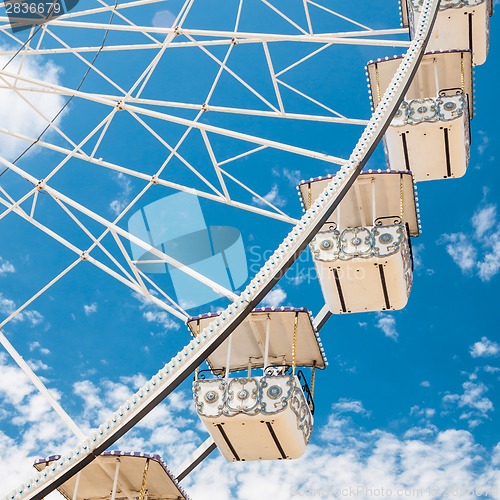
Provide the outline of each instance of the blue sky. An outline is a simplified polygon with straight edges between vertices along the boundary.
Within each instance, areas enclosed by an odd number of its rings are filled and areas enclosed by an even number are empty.
[[[486,64],[475,69],[475,102],[469,170],[463,179],[418,184],[423,233],[413,243],[416,256],[414,284],[408,305],[403,311],[333,316],[320,333],[331,365],[317,376],[315,430],[306,458],[290,463],[228,464],[216,453],[182,483],[193,498],[288,498],[308,494],[325,499],[344,488],[356,488],[358,498],[373,497],[366,489],[421,489],[427,497],[446,498],[448,489],[459,488],[459,498],[467,498],[466,490],[486,490],[492,499],[500,497],[500,433],[498,424],[500,339],[496,315],[500,261],[498,143],[493,105],[497,82],[494,69],[500,62],[500,48],[496,38],[498,17],[492,16],[490,52]],[[190,340],[182,323],[87,261],[79,264],[3,328],[3,332],[84,432],[98,425]],[[67,449],[76,441],[8,356],[0,350],[0,491],[6,493],[29,473],[34,459]],[[281,76],[280,88],[287,112],[329,116],[328,112],[288,89],[287,84],[347,116],[367,120],[371,113],[363,66],[371,59],[403,52],[402,48],[334,45]],[[77,255],[12,212],[0,221],[0,322],[74,261]],[[231,174],[292,218],[300,218],[301,208],[295,187],[299,181],[335,171],[336,165],[269,148],[223,166]],[[189,380],[116,446],[159,453],[174,468],[208,436],[192,409]],[[363,127],[213,112],[203,114],[202,122],[344,158],[348,157]],[[110,221],[146,186],[144,180],[73,157],[54,177],[50,185]],[[143,98],[203,105],[219,67],[200,47],[168,48],[144,89]],[[125,110],[115,114],[94,157],[152,176],[169,155],[165,146]],[[290,224],[201,198],[200,203],[207,225],[234,226],[241,232],[251,276],[288,233]],[[24,145],[2,129],[34,137],[43,129],[43,120],[15,95],[0,87],[0,155],[13,161]],[[324,303],[307,251],[268,297],[265,304],[304,306],[317,313]],[[228,62],[228,67],[273,106],[278,106],[262,44],[235,45]],[[22,75],[76,89],[87,68],[72,54],[25,58]],[[129,90],[158,49],[102,52],[94,65],[123,89]],[[347,3],[333,0],[320,3],[375,29],[399,27],[397,1]],[[83,140],[112,109],[77,97],[67,107],[57,125],[75,144]],[[183,26],[193,29],[233,30],[238,3],[212,0],[194,6]],[[90,247],[90,240],[48,195],[40,194],[35,214],[38,220],[81,249]],[[265,110],[271,109],[228,71],[223,72],[210,100],[210,105]],[[239,31],[296,34],[297,30],[261,1],[244,2]],[[201,134],[195,130],[178,149],[183,159],[198,169],[214,187],[221,189]],[[131,9],[125,13],[136,24],[162,27],[171,23],[182,3],[174,0]],[[36,178],[44,178],[66,155],[38,146],[17,164]],[[321,46],[306,43],[268,43],[276,72]],[[53,33],[72,46],[101,46],[104,31],[53,27]],[[208,192],[207,186],[179,159],[173,159],[160,178]],[[249,143],[208,133],[214,155],[220,162],[256,147]],[[359,28],[311,5],[311,16],[316,32],[352,31]],[[145,116],[144,123],[172,146],[184,134],[186,127]],[[53,116],[66,100],[57,94],[28,92],[28,96],[46,116]],[[84,92],[118,96],[120,91],[92,70],[81,88]],[[0,186],[17,200],[31,187],[16,174],[8,172],[0,178]],[[307,27],[301,2],[271,2],[302,27]],[[164,186],[153,186],[128,214],[176,191]],[[152,42],[143,35],[110,32],[105,45]],[[263,208],[258,198],[228,181],[233,200]],[[198,111],[148,104],[138,106],[193,120]],[[8,61],[5,53],[17,45],[4,33],[0,33],[0,68]],[[43,138],[50,144],[72,149],[66,139],[52,131]],[[192,315],[223,307],[229,301],[224,299],[187,311]],[[122,264],[126,263],[109,234],[102,244]],[[94,234],[102,233],[102,226],[82,214],[80,221]],[[381,147],[369,162],[368,168],[386,168]],[[222,61],[228,46],[213,46],[206,50]],[[62,44],[47,34],[43,41],[46,47],[59,48]],[[108,257],[98,248],[91,255],[112,267]],[[109,12],[84,19],[107,23]],[[173,291],[165,277],[156,276],[160,287]],[[97,139],[90,139],[82,149],[90,155]],[[118,225],[126,229],[128,215]],[[19,69],[18,59],[7,68]]]

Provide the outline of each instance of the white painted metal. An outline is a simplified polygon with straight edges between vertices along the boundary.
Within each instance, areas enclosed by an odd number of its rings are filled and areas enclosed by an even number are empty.
[[[313,418],[297,378],[293,376],[267,376],[261,377],[232,378],[227,381],[216,380],[199,380],[194,383],[195,404],[199,415],[219,450],[226,460],[235,461],[296,459],[303,455],[310,438],[313,424]]]
[[[312,243],[312,250],[315,254],[315,265],[325,301],[331,312],[337,314],[391,310],[398,310],[404,308],[407,303],[412,283],[412,266],[408,239],[403,226],[395,228],[382,226],[378,229],[382,235],[389,234],[397,241],[398,231],[401,236],[400,248],[395,253],[379,256],[371,255],[361,255],[350,260],[339,260],[329,259],[327,253],[320,250],[323,242],[332,240],[330,231],[320,232]],[[356,236],[362,238],[370,232],[366,231],[361,233],[349,234],[350,238]]]
[[[333,213],[327,223],[310,245],[325,301],[331,312],[336,314],[401,309],[406,305],[412,284],[412,263],[409,235],[419,236],[418,214],[411,172],[389,172],[362,173],[337,208]],[[318,196],[328,182],[329,178],[300,183],[299,190],[305,207]],[[409,234],[404,225],[408,224]]]
[[[208,456],[216,449],[216,445],[211,437],[209,437],[190,455],[186,459],[175,471],[174,475],[180,483],[183,479],[188,475]]]
[[[298,314],[298,330],[296,352],[296,366],[315,366],[323,369],[326,365],[326,361],[319,337],[313,326],[311,317],[308,311],[285,309],[272,311],[267,308],[263,311],[257,310],[253,312],[239,325],[231,336],[212,354],[206,359],[211,369],[218,370],[242,371],[250,365],[252,369],[259,368],[264,368],[270,365],[292,365],[292,349],[295,315]],[[195,338],[211,323],[216,315],[199,318],[192,318],[187,324]]]
[[[416,75],[405,96],[405,100],[421,99],[438,97],[442,93],[446,95],[453,95],[460,91],[468,96],[469,102],[469,111],[471,118],[473,114],[472,62],[471,52],[466,50],[455,50],[457,51],[438,52],[425,54]],[[375,108],[378,104],[381,96],[387,88],[399,64],[399,57],[371,61],[367,66],[369,80],[373,106]],[[439,83],[439,87],[436,87],[436,79]],[[436,69],[438,78],[434,77]]]
[[[427,49],[431,51],[461,49],[469,49],[473,51],[473,59],[474,65],[482,65],[486,60],[489,44],[489,37],[490,17],[492,13],[492,0],[464,0],[459,2],[453,2],[443,1]],[[410,23],[410,33],[414,32],[415,28],[418,23],[420,15],[417,5],[413,0],[401,0],[406,27]]]
[[[390,167],[395,166],[406,165],[412,172],[416,181],[422,181],[461,177],[465,175],[469,159],[470,149],[470,123],[465,95],[458,95],[443,98],[419,100],[409,103],[413,110],[424,108],[428,110],[427,116],[431,117],[428,121],[425,117],[426,113],[422,113],[423,119],[414,121],[410,119],[393,120],[393,126],[389,127],[384,138],[387,160]],[[445,105],[452,106],[452,113],[440,112]],[[444,119],[439,119],[434,110],[438,110],[441,116],[449,115]]]
[[[156,455],[121,453],[117,451],[116,455],[107,454],[99,456],[99,460],[89,465],[76,476],[70,479],[60,486],[57,490],[66,498],[71,498],[75,500],[84,500],[94,498],[105,500],[121,500],[133,498],[137,498],[142,486],[143,473],[146,461],[150,461],[146,484],[149,498],[156,498],[164,500],[179,500],[187,498],[176,481],[170,474],[160,457]],[[35,465],[36,469],[43,472],[47,468],[51,467],[60,459],[56,456],[47,461],[37,461]],[[110,473],[105,469],[109,469]]]
[[[76,478],[74,490],[72,498],[72,500],[78,500],[78,494],[81,472],[79,472],[76,476]],[[116,480],[113,485],[112,495],[112,499],[110,500],[115,500],[116,484]]]
[[[270,365],[269,364],[269,347],[270,343],[271,323],[271,318],[268,316],[266,320],[265,337],[264,359],[263,367],[262,368],[265,372],[265,368]]]
[[[361,226],[374,226],[377,219],[387,218],[386,223],[393,223],[396,219],[401,217],[401,202],[403,205],[404,223],[408,223],[411,236],[418,236],[419,232],[418,208],[416,202],[412,173],[407,171],[369,171],[361,173],[353,185],[354,189],[350,190],[328,220],[327,225],[335,224],[339,230]],[[304,209],[309,208],[310,199],[312,204],[323,191],[330,181],[331,177],[325,177],[302,182],[299,187],[299,191]],[[401,186],[403,190],[401,199]]]
[[[116,459],[115,472],[113,480],[113,482],[111,494],[111,500],[115,500],[116,498],[117,489],[119,476],[120,469],[120,465],[121,463],[119,459]],[[75,486],[75,491],[74,496],[75,496],[77,492],[78,486]],[[81,475],[81,471],[78,475],[78,480]],[[77,498],[72,499],[77,500]]]
[[[415,80],[384,138],[387,161],[390,168],[399,168],[403,166],[412,171],[416,181],[443,179],[453,177],[462,177],[466,171],[470,152],[469,129],[473,108],[471,52],[456,51],[429,54],[425,55]],[[373,102],[376,106],[378,91],[384,89],[390,72],[396,61],[394,59],[369,63],[368,69]]]

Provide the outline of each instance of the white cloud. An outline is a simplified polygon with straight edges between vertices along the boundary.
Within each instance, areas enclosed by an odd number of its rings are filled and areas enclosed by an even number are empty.
[[[453,260],[460,268],[464,274],[472,275],[476,274],[481,280],[486,282],[491,280],[500,270],[500,225],[497,218],[497,206],[490,204],[481,207],[476,211],[471,219],[471,223],[473,230],[473,234],[466,234],[462,232],[442,235],[440,242],[446,244],[446,250]]]
[[[35,360],[31,359],[27,361],[27,363],[31,369],[35,372],[41,370],[45,371],[49,370],[49,366],[47,364],[40,360]]]
[[[477,374],[470,374],[468,380],[462,384],[463,394],[446,394],[443,398],[444,407],[455,407],[461,410],[460,419],[467,421],[470,427],[474,427],[482,423],[485,419],[489,418],[489,413],[494,410],[494,406],[491,400],[484,395],[488,390],[485,384],[477,380]]]
[[[283,176],[289,181],[292,186],[298,186],[301,180],[301,174],[300,170],[290,170],[284,167],[283,172]]]
[[[7,493],[9,489],[18,486],[27,475],[33,471],[32,466],[35,459],[76,445],[76,440],[66,428],[55,414],[44,397],[39,393],[19,368],[11,363],[6,355],[0,353],[0,421],[8,417],[8,425],[2,426],[0,433],[0,483],[2,492]],[[56,399],[60,399],[60,393],[51,389],[51,393]]]
[[[414,268],[414,272],[421,273],[425,272],[429,276],[435,273],[434,269],[425,267],[422,256],[425,249],[425,245],[421,243],[413,244],[412,249]]]
[[[97,312],[98,307],[96,302],[94,302],[90,304],[84,304],[83,308],[84,310],[85,315],[88,316]]]
[[[483,155],[487,148],[488,148],[489,142],[489,138],[484,131],[478,131],[478,135],[481,139],[480,143],[478,144],[477,148],[479,155]],[[498,0],[495,0],[495,4],[496,4]]]
[[[154,410],[114,445],[114,449],[146,451],[160,454],[172,468],[172,463],[180,463],[200,445],[203,439],[197,431],[199,420],[195,415],[191,395],[179,390],[170,395],[168,399]],[[74,393],[83,400],[84,416],[91,424],[96,426],[100,424],[111,415],[112,411],[124,403],[139,388],[147,381],[143,374],[138,374],[130,377],[122,377],[117,381],[106,379],[99,381],[99,386],[89,380],[82,380],[74,385]]]
[[[274,184],[270,191],[266,195],[262,196],[263,199],[279,208],[285,206],[286,202],[286,198],[280,197],[279,190],[277,184]],[[267,204],[263,202],[260,198],[254,197],[252,199],[254,203],[260,206],[269,208]]]
[[[470,273],[475,268],[477,259],[477,251],[467,235],[463,233],[455,233],[451,234],[444,234],[441,241],[447,243],[446,250],[453,260],[460,268],[465,273]]]
[[[13,312],[15,311],[16,307],[15,308],[15,303],[13,300],[9,299],[2,294],[2,292],[0,292],[0,313],[3,314],[9,315]]]
[[[13,273],[15,272],[15,268],[9,261],[3,260],[0,256],[0,276],[2,276],[8,273]]]
[[[174,321],[167,312],[163,311],[145,311],[142,316],[149,322],[153,322],[158,324],[162,326],[166,330],[179,330],[180,326],[178,322]]]
[[[496,205],[489,205],[477,211],[476,211],[472,218],[472,224],[474,228],[476,238],[480,239],[489,231],[496,225]]]
[[[141,303],[139,307],[141,310],[150,307],[154,307],[154,303],[148,298],[143,295],[136,292],[132,292],[132,296]],[[153,290],[148,290],[150,294],[156,296],[157,292]]]
[[[21,316],[22,320],[27,320],[30,324],[32,327],[36,326],[40,324],[44,321],[44,318],[42,314],[35,310],[26,310],[24,311],[17,316]]]
[[[414,405],[410,410],[410,415],[415,416],[421,417],[423,419],[428,419],[432,418],[435,414],[436,413],[435,409],[431,408],[423,408],[417,405]]]
[[[139,309],[144,311],[143,313],[143,317],[146,321],[160,325],[166,330],[180,330],[180,324],[173,319],[168,313],[158,308],[152,301],[141,294],[134,292],[131,295],[140,302]],[[156,296],[157,292],[153,290],[148,290],[152,295]]]
[[[12,322],[28,322],[31,327],[34,327],[39,325],[45,320],[42,314],[35,310],[26,310],[26,309],[19,313],[13,318]],[[14,301],[6,297],[0,291],[0,313],[8,316],[14,312],[17,308],[17,307]]]
[[[29,343],[28,347],[30,352],[34,352],[37,351],[44,355],[46,355],[50,354],[50,350],[41,346],[40,342],[36,341]]]
[[[130,195],[132,191],[132,185],[130,180],[127,176],[120,172],[115,173],[114,177],[121,190],[117,198],[111,202],[109,206],[112,212],[117,216],[125,209],[128,204],[130,200]]]
[[[332,408],[335,414],[348,413],[352,413],[366,415],[371,414],[364,407],[362,402],[358,400],[352,400],[341,398],[338,402],[333,404]]]
[[[231,498],[245,500],[257,498],[272,498],[276,500],[287,500],[295,498],[342,498],[342,489],[355,492],[356,498],[388,498],[396,495],[395,491],[408,492],[403,497],[447,498],[454,489],[463,491],[452,498],[470,498],[470,490],[490,492],[490,498],[497,498],[500,485],[498,470],[500,463],[500,444],[488,451],[475,443],[472,435],[469,431],[451,429],[440,431],[430,423],[420,427],[413,426],[402,436],[379,429],[367,430],[351,420],[351,416],[366,417],[370,415],[359,400],[341,399],[332,406],[332,412],[325,426],[316,429],[305,456],[299,460],[231,463],[225,461],[217,451],[181,483],[192,498]],[[117,449],[142,450],[161,454],[173,470],[205,439],[198,431],[199,423],[194,413],[190,394],[181,390],[174,393],[113,447]],[[91,381],[81,381],[74,390],[83,397],[91,422],[100,423],[109,413],[107,408],[121,404],[136,387],[145,381],[141,374],[116,381],[102,380],[98,389]],[[11,489],[19,484],[20,472],[29,470],[30,454],[25,445],[21,450],[14,439],[0,432],[0,481]],[[45,415],[45,403],[38,397],[34,397],[15,420],[15,426],[24,423],[26,439],[36,439],[32,426]],[[44,422],[44,427],[34,429],[42,432],[39,443],[55,453],[69,449],[61,439],[50,441],[58,433],[57,421]],[[416,418],[430,419],[434,414],[432,409],[415,407],[411,410]],[[382,487],[387,493],[381,494]],[[394,495],[387,494],[389,489]]]
[[[475,358],[480,357],[489,357],[498,355],[500,352],[500,346],[499,344],[488,339],[487,337],[483,336],[480,341],[474,343],[472,347],[470,348],[470,352],[471,356]]]
[[[168,28],[172,27],[175,21],[175,15],[168,10],[161,10],[156,12],[153,18],[152,22],[152,26],[157,27],[163,27]]]
[[[379,312],[381,313],[377,313],[377,320],[376,327],[383,331],[385,335],[395,341],[397,341],[398,337],[398,333],[396,327],[396,321],[395,317],[389,314],[383,313]]]
[[[276,287],[268,293],[262,302],[263,306],[273,307],[277,307],[281,305],[285,300],[287,296],[286,292],[282,289],[280,287]]]
[[[420,386],[428,388],[431,385],[429,381],[422,381],[420,384]]]
[[[368,432],[342,416],[333,414],[324,428],[318,429],[322,445],[310,445],[304,457],[296,461],[233,463],[227,463],[220,457],[210,458],[182,483],[192,498],[232,498],[240,500],[259,498],[282,500],[305,498],[448,498],[466,499],[471,497],[471,491],[491,493],[489,498],[498,498],[500,483],[498,468],[500,461],[500,447],[490,454],[478,446],[469,432],[451,429],[439,432],[435,427],[413,428],[409,435],[402,437],[377,429]]]
[[[3,88],[0,92],[0,128],[13,132],[36,138],[47,125],[47,121],[34,111],[30,104],[35,106],[40,113],[51,121],[63,106],[65,99],[56,93],[46,92],[30,92],[22,91],[23,88],[36,88],[36,84],[23,82],[8,77],[4,77],[9,84],[15,84],[20,93]],[[6,71],[13,74],[18,72],[25,77],[50,83],[59,84],[61,69],[52,62],[36,57],[21,58],[17,57],[7,66]],[[29,143],[14,138],[0,131],[0,150],[4,157],[12,161]],[[9,60],[10,56],[0,56],[0,67],[4,66]],[[5,45],[0,45],[0,50],[9,50]]]
[[[500,368],[499,367],[489,366],[491,365],[487,365],[483,368],[485,372],[490,373],[496,373],[500,372]]]

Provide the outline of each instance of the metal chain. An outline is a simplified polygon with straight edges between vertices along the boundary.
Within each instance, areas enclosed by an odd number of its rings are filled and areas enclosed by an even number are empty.
[[[461,52],[461,89],[463,94],[465,90],[465,80],[464,71],[465,73],[464,65],[464,61],[463,52]]]
[[[380,103],[381,99],[380,77],[379,74],[378,64],[375,64],[376,80],[376,86],[378,103],[376,104]],[[373,107],[376,108],[376,106]]]
[[[298,314],[296,311],[295,315],[294,324],[293,338],[292,349],[292,374],[295,375],[296,367],[296,348],[298,329]]]
[[[142,482],[141,488],[139,496],[139,500],[144,500],[146,493],[146,486],[147,478],[149,467],[150,460],[149,457],[146,461],[143,473]]]
[[[200,326],[200,319],[197,320],[196,336],[198,337],[200,334],[201,329]],[[199,370],[199,366],[197,366],[195,370],[195,381],[199,380],[198,379]]]
[[[316,366],[316,362],[314,361],[312,366],[311,377],[311,390],[310,388],[311,397],[314,398],[315,384]]]

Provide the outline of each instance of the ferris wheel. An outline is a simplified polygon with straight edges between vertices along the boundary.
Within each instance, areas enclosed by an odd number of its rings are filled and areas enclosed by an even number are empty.
[[[0,323],[0,342],[79,442],[74,449],[36,461],[37,473],[6,495],[8,499],[42,498],[56,489],[74,499],[96,496],[187,498],[179,483],[216,448],[230,461],[294,459],[303,455],[313,432],[315,370],[328,366],[319,331],[331,315],[402,309],[408,303],[413,279],[412,239],[420,234],[417,182],[465,176],[473,105],[472,68],[486,61],[492,4],[488,1],[402,0],[402,27],[370,25],[370,10],[363,14],[342,2],[238,0],[222,7],[220,2],[137,0],[125,2],[37,2],[36,12],[23,8],[30,3],[4,2],[0,10],[0,99],[3,109],[0,133],[0,224],[24,245],[32,238],[39,273],[23,287],[24,301],[10,305]],[[73,280],[70,290],[96,286],[96,278],[133,293],[141,304],[154,304],[166,325],[185,324],[192,339],[166,353],[171,359],[143,387],[87,436],[22,356],[4,332],[56,288]],[[210,437],[173,474],[156,454],[109,451],[111,446],[194,373],[193,404]],[[326,305],[312,315],[304,306],[276,307],[265,299],[309,246]],[[240,228],[246,227],[262,248],[275,250],[249,267]],[[379,157],[379,167],[367,163],[372,154]],[[301,202],[304,216],[297,215]]]

